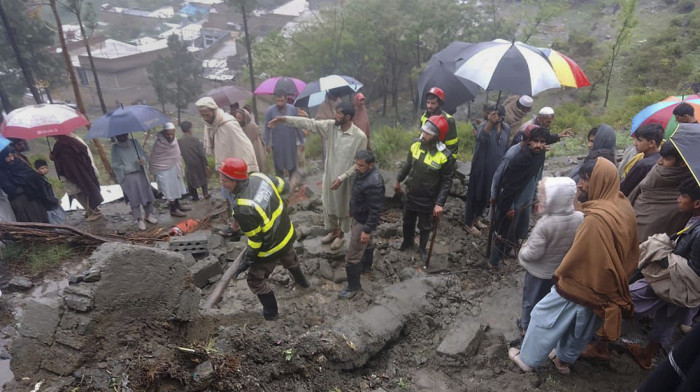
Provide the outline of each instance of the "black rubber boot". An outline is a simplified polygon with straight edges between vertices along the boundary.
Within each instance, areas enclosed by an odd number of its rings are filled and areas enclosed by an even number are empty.
[[[297,268],[292,268],[288,269],[289,272],[292,276],[296,284],[304,288],[306,288],[310,287],[310,285],[302,271],[300,267],[295,267]]]
[[[190,207],[182,206],[179,201],[180,200],[175,200],[175,204],[177,209],[184,212],[189,211],[191,211],[191,209]]]
[[[338,293],[338,297],[344,299],[350,299],[354,297],[361,289],[361,271],[362,265],[359,263],[351,264],[353,263],[346,263],[346,270],[348,285],[342,290]]]
[[[262,315],[266,320],[270,321],[274,320],[278,318],[278,309],[276,299],[273,291],[263,294],[259,294],[258,297],[263,307]]]
[[[372,271],[374,251],[374,246],[365,249],[362,258],[360,262],[361,266],[361,273],[369,273]]]
[[[420,237],[419,252],[421,260],[425,262],[427,260],[427,256],[428,256],[426,247],[430,238],[430,231],[421,231],[420,233]]]
[[[401,251],[405,251],[405,250],[410,248],[413,244],[415,233],[415,228],[413,227],[408,227],[407,225],[403,225],[403,241],[397,250]]]

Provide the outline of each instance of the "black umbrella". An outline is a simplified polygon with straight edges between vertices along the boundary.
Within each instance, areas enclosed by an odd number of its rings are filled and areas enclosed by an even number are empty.
[[[700,187],[700,154],[697,153],[700,151],[700,130],[697,124],[693,124],[681,123],[670,138],[670,140],[679,152],[698,184]]]
[[[418,80],[417,87],[421,109],[426,107],[426,92],[433,87],[440,87],[445,93],[445,101],[443,105],[443,109],[449,112],[454,111],[457,106],[469,101],[473,101],[480,90],[478,85],[468,80],[461,79],[454,75],[455,67],[454,61],[446,61],[438,60],[433,62],[431,58],[432,66],[429,61],[427,68],[421,74]]]
[[[434,54],[428,62],[429,66],[436,62],[440,61],[447,62],[452,61],[452,62],[456,61],[460,59],[460,55],[463,51],[463,50],[473,44],[459,41],[454,41],[442,50]]]

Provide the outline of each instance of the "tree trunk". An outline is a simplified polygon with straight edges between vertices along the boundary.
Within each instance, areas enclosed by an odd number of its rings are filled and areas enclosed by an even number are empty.
[[[62,24],[57,9],[56,0],[50,0],[50,5],[56,20],[56,25],[62,50],[66,64],[66,69],[72,85],[75,97],[76,103],[80,112],[84,114],[86,118],[89,118],[80,93],[77,79],[75,75],[74,71],[63,33]],[[98,153],[105,169],[111,178],[115,178],[109,159],[107,157],[103,147],[98,139],[92,139],[92,142]]]
[[[43,102],[30,69],[29,69],[27,64],[22,55],[14,36],[14,30],[10,24],[1,1],[0,1],[0,18],[5,27],[6,33],[16,57],[18,64],[22,71],[26,83],[32,94],[36,103],[38,104]]]
[[[88,38],[87,37],[79,10],[76,13],[77,20],[79,25],[84,45],[86,49],[92,72],[95,83],[96,90],[100,104],[103,114],[107,113],[107,109],[102,92],[100,82],[97,73],[90,47]]]
[[[2,104],[3,110],[7,113],[11,112],[14,108],[6,91],[2,85],[0,83],[0,101]]]
[[[246,47],[248,58],[249,77],[250,79],[251,91],[255,91],[256,86],[255,84],[255,80],[253,64],[253,57],[251,47],[251,41],[248,26],[248,17],[246,8],[243,0],[240,5],[243,21],[244,33],[245,35]],[[253,95],[252,100],[253,118],[258,118],[258,113],[256,97],[257,96]]]

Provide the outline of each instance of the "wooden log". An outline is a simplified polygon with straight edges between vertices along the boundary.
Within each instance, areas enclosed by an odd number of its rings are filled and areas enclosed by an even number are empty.
[[[234,275],[244,258],[247,250],[243,249],[231,265],[226,271],[213,290],[205,302],[201,307],[202,311],[208,309],[218,302],[224,291],[234,276]]]

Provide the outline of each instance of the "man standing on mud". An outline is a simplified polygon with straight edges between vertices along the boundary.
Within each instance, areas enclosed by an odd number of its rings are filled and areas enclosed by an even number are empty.
[[[322,240],[322,244],[331,244],[331,250],[338,250],[344,245],[344,234],[350,230],[350,214],[349,207],[352,190],[352,179],[355,174],[355,157],[359,151],[367,148],[367,139],[363,131],[352,123],[355,112],[353,105],[347,102],[341,102],[335,109],[335,120],[315,120],[306,118],[285,116],[276,118],[270,121],[267,126],[272,129],[279,124],[285,122],[294,127],[306,129],[320,134],[326,138],[328,148],[325,160],[325,170],[323,179],[322,198],[324,217],[324,227],[330,231]]]
[[[337,295],[341,298],[350,299],[361,289],[360,273],[371,271],[373,260],[374,245],[372,241],[372,235],[379,223],[381,211],[383,210],[385,190],[383,179],[380,172],[375,166],[375,155],[369,150],[362,150],[355,156],[355,169],[357,173],[353,185],[350,203],[350,213],[352,217],[350,242],[346,256],[346,269],[348,285]]]
[[[273,272],[278,263],[288,270],[297,284],[305,288],[310,286],[300,267],[296,252],[293,247],[296,237],[295,231],[287,213],[282,195],[288,193],[290,186],[278,177],[271,177],[261,173],[254,173],[249,176],[246,163],[241,158],[227,158],[220,164],[219,175],[222,187],[232,194],[232,214],[248,239],[245,258],[236,272],[236,276],[249,267],[247,283],[251,291],[257,295],[263,307],[263,315],[266,320],[274,320],[279,316],[276,298],[268,282],[268,278]]]
[[[442,116],[431,116],[421,128],[422,132],[420,139],[411,145],[407,159],[398,174],[394,189],[396,193],[401,193],[401,183],[406,179],[407,193],[403,215],[403,241],[398,250],[403,251],[411,247],[414,241],[415,231],[417,220],[420,238],[419,253],[422,260],[427,261],[427,252],[426,248],[433,225],[433,217],[438,218],[442,213],[452,182],[455,170],[456,160],[450,151],[443,142],[448,132],[448,121]]]
[[[297,169],[297,142],[304,145],[304,137],[301,129],[285,124],[280,124],[272,129],[268,124],[272,119],[282,116],[298,116],[298,110],[287,102],[286,95],[284,92],[275,92],[275,104],[270,106],[266,111],[263,135],[263,139],[267,153],[272,153],[276,176],[280,177],[284,177],[284,172],[287,171],[290,181]]]
[[[447,134],[445,137],[444,143],[456,159],[458,151],[458,138],[455,120],[452,116],[443,110],[443,106],[445,102],[445,93],[440,87],[431,87],[426,94],[426,110],[421,117],[421,125],[422,127],[431,116],[442,116],[447,120],[448,128]]]

